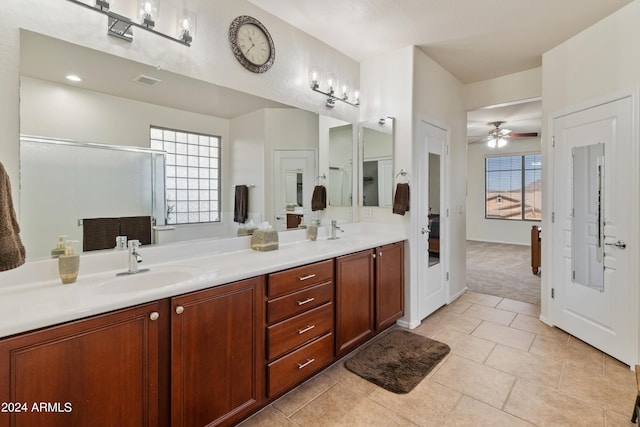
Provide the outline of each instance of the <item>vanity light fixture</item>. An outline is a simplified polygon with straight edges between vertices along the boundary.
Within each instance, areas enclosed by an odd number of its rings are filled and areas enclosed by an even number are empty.
[[[334,88],[334,81],[332,77],[327,80],[327,91],[321,90],[318,81],[318,77],[316,72],[312,72],[310,88],[314,91],[327,96],[325,104],[328,108],[334,108],[336,100],[340,101],[355,107],[359,107],[360,103],[359,96],[359,92],[355,90],[353,100],[349,100],[349,95],[348,86],[344,85],[343,84],[341,96],[336,96]]]
[[[177,29],[178,37],[173,37],[167,34],[154,30],[155,24],[158,19],[159,5],[159,0],[139,0],[138,15],[139,22],[136,22],[126,17],[110,11],[110,7],[115,2],[112,0],[95,0],[95,4],[91,5],[78,0],[66,0],[79,5],[93,10],[108,16],[108,21],[107,34],[131,42],[133,39],[133,27],[140,28],[170,40],[177,42],[186,46],[190,46],[195,32],[195,13],[188,11],[188,16],[183,13],[178,15],[178,22]],[[183,27],[186,22],[188,28]]]
[[[70,81],[77,82],[82,82],[82,78],[79,76],[74,74],[70,74],[66,76],[66,79]]]

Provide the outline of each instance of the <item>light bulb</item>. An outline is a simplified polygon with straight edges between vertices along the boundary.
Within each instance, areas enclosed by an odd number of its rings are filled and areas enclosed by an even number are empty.
[[[491,148],[495,148],[496,146],[496,140],[497,139],[493,138],[489,140],[487,145]]]

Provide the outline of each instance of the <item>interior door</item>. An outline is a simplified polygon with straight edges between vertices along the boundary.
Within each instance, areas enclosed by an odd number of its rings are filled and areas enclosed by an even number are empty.
[[[418,245],[420,257],[418,272],[419,315],[421,320],[446,303],[447,291],[445,278],[446,268],[446,249],[447,211],[444,198],[445,191],[441,191],[444,187],[444,151],[447,135],[446,131],[421,120],[419,125],[418,164],[418,183],[411,188],[417,191],[418,203],[418,213],[421,233],[418,237]]]
[[[274,150],[274,205],[275,229],[282,231],[287,229],[287,217],[291,222],[294,217],[296,226],[302,217],[305,224],[310,224],[311,200],[316,174],[316,158],[314,150]]]
[[[557,326],[610,355],[630,365],[636,362],[637,337],[636,304],[637,294],[634,288],[638,283],[638,269],[632,262],[637,264],[638,196],[638,176],[632,165],[637,162],[637,154],[632,145],[632,99],[629,97],[554,119],[555,148],[553,148],[555,176],[554,195],[554,264],[551,307],[552,320]]]

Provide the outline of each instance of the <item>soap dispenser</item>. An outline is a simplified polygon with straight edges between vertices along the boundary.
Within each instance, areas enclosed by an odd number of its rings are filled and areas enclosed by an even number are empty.
[[[311,241],[315,241],[317,239],[318,229],[318,220],[316,219],[312,219],[311,225],[309,226],[308,231],[308,236]]]
[[[79,255],[74,252],[71,244],[73,241],[67,239],[65,247],[64,254],[59,256],[58,261],[58,267],[61,280],[63,284],[67,284],[74,283],[77,279],[79,268]]]
[[[65,239],[66,235],[60,235],[57,242],[56,247],[51,250],[51,257],[54,258],[58,258],[59,256],[64,254],[65,250]]]

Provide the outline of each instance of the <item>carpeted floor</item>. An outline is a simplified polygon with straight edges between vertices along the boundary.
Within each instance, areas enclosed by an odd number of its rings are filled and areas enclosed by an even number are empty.
[[[471,241],[467,241],[467,288],[472,291],[498,296],[539,305],[540,301],[540,277],[532,273],[531,266],[531,250],[529,246]]]

